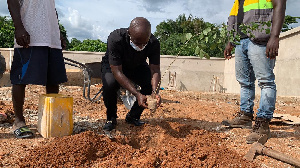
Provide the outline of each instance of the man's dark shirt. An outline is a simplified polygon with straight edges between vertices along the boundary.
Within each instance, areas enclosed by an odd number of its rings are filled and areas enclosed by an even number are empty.
[[[146,63],[147,58],[149,58],[149,62],[150,64],[159,65],[160,63],[160,44],[156,37],[152,34],[146,47],[141,51],[137,51],[131,47],[130,42],[130,38],[128,32],[128,28],[122,28],[114,31],[109,35],[107,42],[107,50],[102,60],[103,60],[103,64],[108,64],[116,66],[122,65],[123,70],[124,69],[133,69],[141,65],[147,65],[147,61]]]
[[[243,23],[244,15],[243,7],[244,3],[245,0],[239,0],[239,8],[237,18],[237,22],[238,26],[241,25]],[[238,32],[240,36],[241,39],[248,38],[248,36],[242,32],[241,33],[241,29],[238,27]]]

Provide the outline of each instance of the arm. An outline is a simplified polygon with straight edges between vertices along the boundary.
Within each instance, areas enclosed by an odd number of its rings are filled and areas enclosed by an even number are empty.
[[[161,78],[160,65],[149,64],[151,65],[149,65],[150,67],[152,80],[151,81],[152,87],[152,91],[153,93],[151,94],[155,95],[155,96],[157,100],[157,106],[159,106],[161,102],[161,98],[159,94],[159,90]]]
[[[275,59],[278,54],[279,42],[279,37],[283,24],[285,16],[286,4],[286,0],[273,0],[272,2],[274,7],[273,11],[272,28],[270,38],[267,44],[266,51],[266,56],[271,59]]]
[[[152,80],[151,81],[152,87],[152,91],[156,94],[160,93],[159,92],[159,84],[161,83],[159,83],[161,79],[160,66],[161,65],[157,65],[151,64],[148,66],[150,67]]]
[[[26,48],[29,46],[30,40],[30,36],[29,34],[24,27],[24,26],[21,19],[20,8],[19,0],[7,0],[8,8],[12,18],[15,28],[15,36],[17,44]]]
[[[126,89],[130,92],[137,98],[139,105],[145,108],[147,108],[146,101],[147,99],[145,95],[143,95],[139,92],[137,90],[128,78],[123,74],[122,69],[122,65],[117,66],[111,65],[111,70],[115,78],[122,87]]]
[[[225,59],[229,59],[228,60],[232,58],[232,51],[234,47],[231,42],[228,42],[226,46],[225,45],[224,55]]]

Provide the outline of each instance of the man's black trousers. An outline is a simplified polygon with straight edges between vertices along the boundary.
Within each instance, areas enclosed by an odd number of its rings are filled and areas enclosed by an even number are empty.
[[[117,119],[117,108],[118,90],[120,89],[120,85],[119,84],[114,77],[111,71],[109,64],[102,64],[102,71],[103,93],[103,97],[104,103],[107,109],[106,113],[107,115],[107,120],[111,120],[112,117]],[[149,95],[152,93],[151,78],[151,73],[150,69],[148,65],[141,65],[134,69],[124,69],[123,67],[123,72],[125,76],[131,80],[133,82],[141,87],[141,89],[140,93],[144,95]],[[144,109],[144,108],[139,106],[137,101],[135,101],[129,113],[132,118],[139,119]]]

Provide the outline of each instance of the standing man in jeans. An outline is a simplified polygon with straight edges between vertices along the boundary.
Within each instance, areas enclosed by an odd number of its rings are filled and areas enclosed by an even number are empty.
[[[63,39],[60,33],[57,15],[55,7],[55,0],[7,0],[8,7],[15,27],[15,38],[14,55],[10,75],[12,86],[12,93],[13,105],[15,116],[15,121],[13,125],[14,133],[17,138],[30,138],[34,136],[30,129],[26,126],[25,119],[23,115],[23,107],[25,96],[25,88],[27,84],[43,85],[46,86],[46,93],[59,93],[59,84],[67,81],[66,71],[62,51],[65,43],[61,40]]]
[[[278,55],[279,41],[279,36],[284,22],[286,5],[286,0],[259,0],[255,1],[249,0],[235,0],[233,7],[228,20],[228,30],[230,31],[234,30],[240,38],[239,44],[235,48],[235,67],[236,78],[241,87],[240,98],[240,110],[236,116],[236,117],[231,120],[223,120],[223,124],[230,127],[251,128],[254,113],[253,109],[255,96],[255,80],[258,79],[258,84],[261,89],[260,105],[257,113],[256,114],[255,123],[252,128],[252,132],[246,139],[247,143],[259,142],[264,143],[270,136],[269,122],[273,117],[273,113],[275,109],[276,95],[276,91],[275,76],[273,72],[276,56]],[[242,24],[251,26],[252,23],[256,23],[262,25],[256,30],[252,31],[248,34],[244,34],[239,26]],[[231,52],[234,47],[233,43],[228,42],[224,52],[224,56],[227,60],[231,58]],[[260,22],[271,22],[271,31],[269,34],[265,31],[268,27]],[[254,37],[252,39],[251,33]],[[263,31],[259,30],[263,28]]]

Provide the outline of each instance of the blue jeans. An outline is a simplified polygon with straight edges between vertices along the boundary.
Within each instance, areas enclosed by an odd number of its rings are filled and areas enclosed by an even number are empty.
[[[240,41],[240,45],[237,45],[235,51],[235,64],[236,78],[239,83],[241,87],[240,99],[240,110],[244,112],[254,114],[253,110],[255,95],[255,80],[258,79],[258,84],[261,89],[260,105],[257,113],[257,117],[262,118],[272,119],[275,108],[276,96],[276,91],[275,76],[273,71],[275,64],[275,59],[270,59],[266,57],[266,46],[256,44],[252,42],[248,39],[243,39]]]

